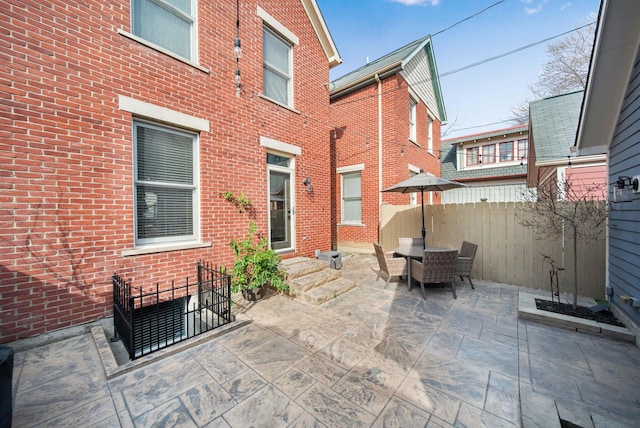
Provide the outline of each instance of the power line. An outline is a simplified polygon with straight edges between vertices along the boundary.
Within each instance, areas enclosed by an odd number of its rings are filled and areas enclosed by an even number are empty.
[[[448,27],[433,34],[432,33],[432,37],[434,37],[447,31],[466,21],[471,19],[498,5],[504,2],[506,0],[501,0],[485,8],[480,11],[461,20],[453,24]]]

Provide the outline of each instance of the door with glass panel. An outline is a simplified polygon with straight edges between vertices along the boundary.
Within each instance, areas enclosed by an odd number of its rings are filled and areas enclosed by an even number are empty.
[[[268,170],[269,206],[269,236],[271,247],[276,250],[288,249],[293,247],[293,238],[295,227],[295,212],[293,202],[291,185],[292,183],[292,176],[291,159],[286,157],[272,154],[267,154]]]

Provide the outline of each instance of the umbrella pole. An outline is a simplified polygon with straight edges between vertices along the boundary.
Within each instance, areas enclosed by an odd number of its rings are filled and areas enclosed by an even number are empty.
[[[421,193],[422,223],[422,231],[421,231],[423,243],[423,251],[426,247],[426,231],[425,227],[424,210],[424,189],[421,189]]]

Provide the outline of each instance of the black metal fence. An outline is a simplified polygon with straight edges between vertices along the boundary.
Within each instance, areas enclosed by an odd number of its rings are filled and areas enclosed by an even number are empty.
[[[197,265],[197,283],[190,283],[188,277],[183,286],[176,286],[175,281],[171,281],[171,287],[162,289],[157,283],[154,290],[144,292],[141,287],[134,287],[117,274],[113,275],[114,328],[116,337],[121,339],[132,360],[147,354],[216,328],[231,322],[231,277],[220,268],[216,270],[211,265],[200,262]]]

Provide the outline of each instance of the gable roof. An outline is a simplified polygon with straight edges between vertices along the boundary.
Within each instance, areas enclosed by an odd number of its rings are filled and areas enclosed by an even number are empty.
[[[512,134],[528,131],[528,124],[523,124],[521,125],[517,125],[512,127],[489,131],[473,134],[445,139],[442,140],[442,144],[448,144],[452,145],[460,143],[473,142],[476,140],[481,140],[486,138],[490,138],[502,136],[506,136]]]
[[[606,153],[610,144],[624,97],[640,42],[640,1],[622,1],[602,0],[584,100],[580,116],[576,144],[580,156]]]
[[[330,93],[331,99],[347,94],[365,86],[369,85],[375,81],[376,76],[380,79],[393,75],[404,70],[408,63],[417,55],[422,51],[425,53],[432,78],[437,107],[439,111],[439,117],[442,122],[446,122],[446,114],[442,97],[440,83],[433,51],[431,36],[427,35],[381,57],[368,63],[363,66],[332,81],[330,87]]]
[[[341,58],[330,33],[327,27],[323,16],[317,4],[316,0],[301,0],[303,6],[308,16],[326,55],[329,63],[330,68],[337,66],[343,62],[342,58]]]
[[[535,153],[536,165],[542,163],[564,159],[573,154],[571,150],[574,144],[584,91],[578,91],[534,101],[529,104],[529,113],[530,117],[529,132]]]

